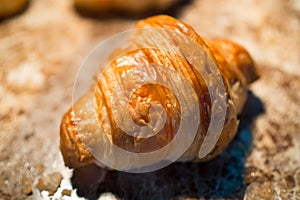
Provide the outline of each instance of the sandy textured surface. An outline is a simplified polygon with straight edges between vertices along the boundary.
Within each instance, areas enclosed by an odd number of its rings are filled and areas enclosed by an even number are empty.
[[[188,3],[179,9],[178,17],[191,24],[201,35],[211,38],[225,37],[237,41],[247,48],[256,62],[261,78],[252,85],[247,104],[241,116],[241,124],[237,136],[224,153],[210,162],[201,164],[183,163],[174,164],[156,172],[136,175],[104,170],[91,165],[74,171],[65,168],[59,149],[59,126],[62,115],[71,104],[72,88],[77,70],[89,51],[99,42],[115,34],[133,27],[136,19],[113,18],[107,19],[95,19],[83,17],[74,10],[71,1],[49,0],[33,0],[25,11],[20,15],[0,22],[0,199],[44,199],[58,187],[54,197],[64,199],[86,198],[93,199],[115,199],[203,199],[207,198],[236,199],[300,199],[300,43],[300,3],[296,0],[255,1],[251,0],[236,1],[230,0],[196,0]],[[46,188],[49,192],[40,192],[37,188]]]

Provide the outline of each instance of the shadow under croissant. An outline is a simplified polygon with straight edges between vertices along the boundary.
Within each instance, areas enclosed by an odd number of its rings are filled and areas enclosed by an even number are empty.
[[[253,93],[249,92],[248,98],[243,111],[240,116],[241,119],[237,135],[225,151],[220,155],[211,161],[203,163],[174,163],[162,169],[152,172],[140,174],[133,174],[116,171],[109,171],[98,167],[94,165],[87,166],[74,170],[72,181],[73,187],[77,189],[78,195],[90,199],[97,199],[102,193],[109,192],[125,200],[141,199],[145,200],[168,199],[201,198],[237,198],[239,199],[243,197],[246,186],[244,182],[244,165],[246,158],[250,151],[252,140],[251,126],[254,119],[260,114],[264,112],[263,104]]]

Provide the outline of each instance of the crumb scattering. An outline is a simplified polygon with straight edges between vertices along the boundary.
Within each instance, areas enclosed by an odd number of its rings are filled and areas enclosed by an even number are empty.
[[[59,172],[54,172],[50,174],[49,174],[46,176],[41,176],[38,180],[37,184],[35,186],[38,190],[43,191],[45,191],[44,190],[49,192],[49,195],[53,195],[57,190],[60,184],[63,177]]]

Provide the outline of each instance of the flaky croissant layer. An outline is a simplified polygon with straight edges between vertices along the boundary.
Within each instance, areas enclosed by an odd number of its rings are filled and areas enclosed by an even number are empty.
[[[226,114],[223,129],[213,149],[204,157],[199,157],[199,151],[209,128],[213,104],[211,100],[207,84],[201,75],[195,71],[194,67],[185,57],[153,48],[141,48],[129,51],[113,60],[94,89],[89,91],[75,103],[71,109],[65,114],[62,120],[60,132],[61,139],[60,144],[62,153],[66,166],[74,168],[89,164],[97,161],[87,148],[89,144],[93,146],[97,141],[96,136],[96,126],[100,126],[104,133],[111,143],[126,151],[136,153],[145,153],[155,151],[165,146],[173,140],[180,125],[181,118],[185,116],[180,113],[183,108],[178,99],[169,88],[162,85],[149,83],[133,90],[128,105],[114,104],[110,97],[114,96],[116,89],[116,85],[120,85],[120,91],[131,90],[132,82],[136,77],[129,77],[128,73],[137,63],[146,71],[152,70],[153,63],[165,66],[169,70],[178,72],[190,82],[196,95],[187,94],[181,99],[188,102],[195,98],[199,104],[200,114],[200,125],[193,141],[178,161],[191,161],[196,162],[208,160],[218,155],[228,144],[236,134],[238,123],[237,115],[241,112],[247,96],[247,89],[249,84],[254,81],[257,77],[253,61],[248,53],[243,47],[228,40],[204,40],[188,25],[183,22],[168,16],[156,16],[137,22],[137,28],[162,28],[175,31],[184,35],[197,42],[213,60],[220,72],[225,89]],[[143,138],[127,134],[125,130],[136,130],[128,125],[133,122],[138,126],[146,126],[153,122],[153,127],[162,125],[162,129],[150,137]],[[166,120],[163,125],[161,120],[150,120],[157,115],[156,110],[152,116],[148,116],[153,105],[160,105],[164,108]],[[146,37],[141,35],[133,38],[132,46],[139,47],[148,42]],[[186,88],[184,81],[180,84],[174,81],[174,77],[164,78],[180,92]],[[85,127],[89,130],[84,134],[78,130],[78,124],[89,119],[89,124]],[[129,117],[116,117],[115,110],[121,110],[128,109]],[[96,120],[93,114],[95,110],[97,114]],[[118,126],[123,122],[123,130]],[[193,104],[189,109],[194,110]]]

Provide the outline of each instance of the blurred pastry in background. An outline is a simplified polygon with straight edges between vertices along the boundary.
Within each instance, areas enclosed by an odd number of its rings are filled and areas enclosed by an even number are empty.
[[[0,0],[0,19],[2,18],[6,18],[12,16],[21,12],[26,6],[28,2],[26,1],[28,0]]]
[[[113,12],[126,15],[131,16],[143,15],[151,12],[155,13],[167,10],[168,9],[180,1],[181,0],[125,0],[127,1],[121,0],[74,0],[75,8],[80,12],[87,15],[94,16],[100,16],[110,14]]]

